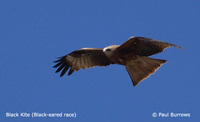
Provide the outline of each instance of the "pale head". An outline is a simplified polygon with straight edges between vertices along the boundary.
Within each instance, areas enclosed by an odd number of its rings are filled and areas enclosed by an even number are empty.
[[[121,45],[110,45],[112,46],[105,47],[103,50],[103,51],[106,55],[106,56],[110,57],[112,55],[116,48],[120,46]]]

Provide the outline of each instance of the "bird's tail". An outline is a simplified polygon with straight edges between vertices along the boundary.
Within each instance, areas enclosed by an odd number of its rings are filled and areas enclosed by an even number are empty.
[[[161,67],[161,65],[167,62],[167,60],[157,59],[146,57],[139,57],[136,59],[134,59],[132,63],[128,65],[125,66],[131,78],[133,85],[134,86],[135,86],[141,82],[143,80],[147,78],[152,74],[155,73],[156,70],[160,67]]]

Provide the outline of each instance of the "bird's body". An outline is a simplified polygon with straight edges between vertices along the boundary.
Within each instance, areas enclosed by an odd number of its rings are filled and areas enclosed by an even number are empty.
[[[160,53],[161,52],[166,48],[173,46],[183,49],[182,47],[172,44],[143,37],[130,37],[126,42],[121,45],[113,45],[103,48],[83,48],[75,51],[60,58],[60,59],[54,62],[58,62],[57,63],[53,68],[60,67],[55,71],[58,72],[62,70],[60,77],[61,76],[63,76],[70,67],[70,70],[68,74],[69,75],[70,75],[75,71],[77,71],[81,69],[90,68],[96,66],[107,66],[111,64],[115,64],[124,65],[128,72],[131,78],[133,85],[135,86],[140,82],[151,75],[152,74],[163,64],[168,60],[156,59],[148,57],[154,54]]]
[[[129,51],[131,52],[126,51],[124,52],[123,50],[123,52],[119,50],[118,51],[118,47],[121,45],[112,45],[110,46],[109,46],[103,49],[103,51],[109,59],[113,64],[125,65],[136,58],[137,56],[136,52],[133,52]],[[111,49],[113,50],[110,50]]]

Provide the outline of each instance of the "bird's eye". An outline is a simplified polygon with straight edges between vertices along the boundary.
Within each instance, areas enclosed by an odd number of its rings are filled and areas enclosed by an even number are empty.
[[[107,50],[106,48],[106,51],[110,51],[112,50],[108,48]]]

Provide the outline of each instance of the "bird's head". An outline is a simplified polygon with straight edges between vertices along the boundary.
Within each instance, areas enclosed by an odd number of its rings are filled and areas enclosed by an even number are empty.
[[[103,50],[103,51],[106,55],[106,56],[110,57],[116,49],[116,48],[120,46],[118,45],[110,45],[112,46],[105,47]]]

